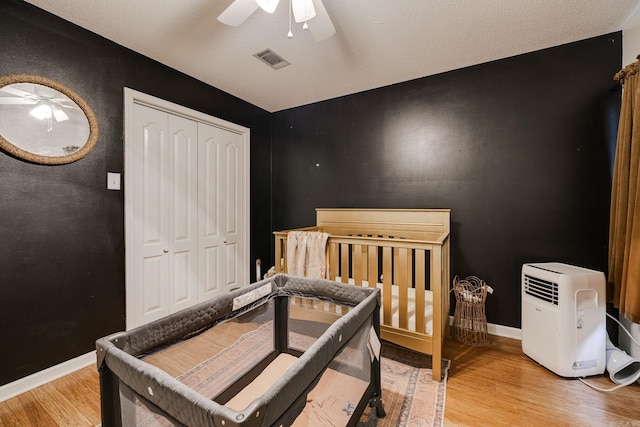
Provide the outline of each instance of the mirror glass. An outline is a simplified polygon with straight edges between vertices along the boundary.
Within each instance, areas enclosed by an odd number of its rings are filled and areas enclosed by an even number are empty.
[[[0,77],[0,146],[10,153],[20,158],[37,163],[50,164],[59,164],[70,163],[83,157],[90,152],[97,140],[97,123],[92,111],[84,101],[75,93],[61,84],[42,77],[27,75],[12,75]]]

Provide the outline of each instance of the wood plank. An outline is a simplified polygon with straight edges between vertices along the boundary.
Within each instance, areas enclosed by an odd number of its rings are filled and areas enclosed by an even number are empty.
[[[67,375],[51,383],[55,392],[65,396],[68,403],[73,405],[88,420],[93,420],[100,417],[100,408],[95,406],[94,402],[100,399],[99,377],[97,369],[93,364],[79,370],[73,375]],[[51,398],[56,399],[55,395]]]
[[[329,271],[329,279],[335,281],[337,276],[339,273],[337,269],[339,265],[339,246],[336,242],[329,241],[328,243],[329,259],[329,263],[328,267]]]
[[[59,425],[66,422],[69,425],[91,425],[90,419],[86,417],[77,405],[71,403],[75,401],[71,395],[67,395],[63,387],[62,393],[57,387],[61,384],[48,383],[38,388],[36,392],[39,403],[43,406],[47,413],[52,418],[55,425]],[[89,396],[83,396],[84,399]]]
[[[378,273],[379,269],[378,258],[378,245],[368,245],[368,269],[367,278],[369,287],[375,287],[378,282]]]
[[[19,420],[17,416],[11,408],[11,404],[16,402],[15,398],[4,403],[0,403],[0,426],[15,426],[22,425]],[[18,412],[23,411],[23,408],[17,407]]]
[[[391,235],[395,237],[410,238],[425,240],[438,239],[438,235],[450,233],[450,209],[361,209],[339,208],[317,208],[316,213],[316,225],[321,229],[332,234],[368,234]]]
[[[352,262],[353,280],[353,284],[357,286],[362,286],[362,274],[363,264],[362,260],[363,256],[363,246],[355,243],[352,247]]]
[[[416,332],[421,333],[426,333],[425,304],[426,277],[425,272],[425,250],[416,250],[415,255],[416,259],[415,264],[415,284],[416,294],[415,300]],[[436,304],[437,300],[432,303]]]
[[[408,276],[409,274],[408,249],[398,249],[397,258],[397,262],[396,266],[398,291],[399,291],[398,299],[399,309],[399,327],[403,329],[408,329]]]
[[[349,244],[340,244],[340,278],[342,283],[348,283],[350,277],[349,272]]]
[[[15,425],[16,426],[61,426],[74,425],[70,423],[60,424],[49,412],[42,404],[41,400],[42,394],[39,387],[31,391],[2,403],[1,405],[7,407],[9,412],[14,416],[12,418],[16,424],[5,424],[9,426]],[[56,400],[62,405],[67,404],[61,396]],[[5,425],[4,422],[0,425]]]
[[[383,315],[381,321],[382,324],[392,326],[392,254],[392,247],[384,246],[382,255],[383,271],[383,288],[382,295]]]
[[[440,303],[442,296],[442,272],[440,268],[442,261],[442,255],[440,246],[434,246],[430,253],[430,279],[431,289],[433,296],[433,320],[432,337],[433,343],[432,356],[434,361],[441,361],[442,344],[444,337],[442,334],[442,322],[448,320],[447,318],[443,319],[443,309]],[[434,363],[433,370],[433,378],[439,382],[442,377],[441,363]]]
[[[275,235],[275,269],[276,273],[284,272],[286,267],[285,264],[286,254],[284,250],[286,238],[280,235]]]

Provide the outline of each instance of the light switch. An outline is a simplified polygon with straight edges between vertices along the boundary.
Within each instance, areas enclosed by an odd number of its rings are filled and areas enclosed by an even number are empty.
[[[121,178],[119,173],[114,173],[108,172],[107,175],[107,189],[112,190],[120,190],[121,186]]]

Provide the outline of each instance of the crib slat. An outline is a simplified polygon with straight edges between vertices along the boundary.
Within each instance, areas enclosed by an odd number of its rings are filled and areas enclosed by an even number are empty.
[[[367,278],[369,287],[376,287],[378,282],[378,273],[379,269],[378,264],[378,246],[370,245],[368,247],[368,269]]]
[[[362,258],[361,256],[362,263],[362,277],[363,283],[367,280],[368,262],[368,250],[369,246],[368,244],[364,244],[363,246],[362,244]]]
[[[362,254],[363,246],[359,244],[354,244],[352,248],[352,265],[353,277],[354,285],[362,286]]]
[[[397,283],[399,294],[399,327],[402,329],[408,329],[408,276],[410,273],[408,270],[409,265],[408,258],[409,258],[408,254],[409,250],[404,248],[398,250],[397,257],[397,262],[395,270],[397,273]]]
[[[328,269],[329,271],[329,279],[335,281],[337,273],[336,271],[338,264],[338,244],[330,242],[328,243],[329,249],[328,247],[329,255],[328,254],[329,262]],[[336,304],[332,303],[327,303],[327,311],[334,313],[336,312]]]
[[[399,262],[399,249],[401,248],[395,247],[393,249],[393,265],[397,266]],[[393,271],[393,283],[396,284],[399,282],[399,272],[397,268],[396,267]]]
[[[450,253],[449,238],[443,243],[441,251],[443,263],[442,264],[443,274],[442,281],[443,285],[442,290],[442,315],[446,320],[449,314],[450,300],[450,294],[449,287],[451,282],[450,273]],[[449,324],[448,321],[442,321],[442,337],[446,337]]]
[[[341,244],[340,253],[341,260],[340,263],[340,277],[342,283],[348,283],[349,275],[349,246],[351,245],[344,243],[346,244]]]
[[[335,281],[338,273],[337,270],[339,264],[338,259],[339,245],[333,242],[329,242],[329,263],[328,267],[329,271],[329,279]]]
[[[442,257],[441,246],[434,245],[430,252],[431,256],[430,263],[430,281],[433,299],[433,319],[442,319],[442,310],[441,301],[443,288],[442,283],[442,272],[438,267],[442,265]],[[441,364],[441,346],[443,339],[442,332],[442,328],[434,323],[432,335],[433,342],[439,344],[433,346],[432,356],[433,364],[433,377],[436,381],[440,381],[442,377]]]
[[[382,295],[383,303],[383,324],[392,326],[392,260],[393,252],[391,247],[385,246],[383,249],[382,259],[383,265],[383,297]]]
[[[409,251],[407,262],[408,262],[407,271],[408,271],[407,282],[409,288],[413,287],[414,286],[413,279],[413,273],[412,275],[413,269],[413,259],[412,255],[413,251],[412,249],[408,249]]]
[[[415,302],[416,332],[421,333],[426,333],[425,304],[425,291],[426,287],[425,276],[425,250],[416,249],[415,252]]]
[[[275,269],[277,273],[284,271],[285,266],[286,254],[283,250],[285,247],[285,240],[283,237],[276,235],[275,240],[276,240],[275,247]]]

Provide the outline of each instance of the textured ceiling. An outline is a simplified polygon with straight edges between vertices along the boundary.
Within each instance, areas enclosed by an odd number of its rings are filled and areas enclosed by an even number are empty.
[[[285,109],[558,45],[621,30],[638,9],[639,0],[324,0],[324,4],[336,28],[336,35],[317,43],[310,34],[294,23],[294,37],[288,40],[288,2],[283,0],[274,14],[270,15],[259,9],[239,27],[229,27],[217,21],[217,17],[232,1],[226,0],[26,0],[34,5],[271,112]],[[275,71],[252,55],[269,47],[289,61],[291,65]]]

